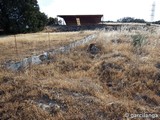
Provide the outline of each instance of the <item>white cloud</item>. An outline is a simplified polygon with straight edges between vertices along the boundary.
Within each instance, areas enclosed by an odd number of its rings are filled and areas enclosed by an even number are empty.
[[[123,17],[132,17],[144,19],[149,21],[150,19],[152,5],[153,1],[156,1],[155,18],[155,20],[160,20],[160,15],[158,11],[160,11],[160,0],[44,0],[38,0],[40,7],[41,11],[46,13],[49,16],[55,17],[58,15],[62,15],[62,14],[66,15],[75,14],[104,14],[104,20],[116,20]]]

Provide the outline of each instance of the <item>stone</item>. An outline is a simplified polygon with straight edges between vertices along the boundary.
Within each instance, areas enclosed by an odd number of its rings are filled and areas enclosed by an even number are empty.
[[[31,59],[31,64],[38,64],[42,63],[42,62],[39,57],[40,56],[32,56]]]
[[[51,107],[51,111],[56,114],[56,113],[60,111],[61,108],[60,105],[56,104],[52,104],[50,105]]]
[[[45,62],[43,61],[51,61],[49,60],[51,55],[53,57],[50,59],[54,59],[52,58],[57,54],[64,53],[68,53],[71,49],[76,47],[80,45],[82,45],[92,40],[98,36],[95,34],[92,35],[90,35],[82,39],[77,41],[65,46],[55,49],[52,50],[48,52],[43,52],[45,53],[35,56],[37,55],[32,56],[29,58],[25,58],[21,61],[17,62],[11,61],[5,63],[4,67],[10,70],[15,71],[21,70],[28,67],[28,66],[33,64],[37,65],[43,63]],[[91,53],[93,54],[97,54],[95,53],[99,52],[99,49],[95,46],[92,46],[91,49]]]
[[[47,55],[41,54],[43,55],[39,55],[39,59],[42,61],[44,61],[48,59],[48,55]]]
[[[17,62],[15,63],[8,63],[6,66],[6,68],[11,70],[16,71],[20,69],[22,65],[22,62]]]
[[[91,44],[90,44],[87,51],[92,54],[98,54],[100,51],[100,49],[96,46],[97,45],[93,43]]]
[[[159,69],[160,69],[160,62],[159,62],[154,66]]]
[[[30,63],[29,64],[29,59],[28,58],[24,58],[22,61],[22,66],[23,68],[27,68],[28,67]]]

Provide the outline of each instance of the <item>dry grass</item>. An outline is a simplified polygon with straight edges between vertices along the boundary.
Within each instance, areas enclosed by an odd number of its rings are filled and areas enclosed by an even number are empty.
[[[138,114],[147,113],[155,113],[160,115],[160,55],[159,51],[160,45],[158,41],[160,37],[158,33],[151,33],[143,31],[140,33],[146,36],[147,43],[138,47],[133,47],[131,35],[137,34],[135,31],[130,33],[126,31],[122,32],[104,32],[106,31],[100,33],[98,38],[94,41],[101,50],[97,55],[91,55],[87,50],[88,45],[81,46],[75,49],[70,53],[67,54],[57,55],[55,62],[48,64],[42,64],[37,66],[33,66],[25,71],[16,73],[2,69],[0,71],[0,119],[29,119],[27,120],[36,119],[54,119],[58,120],[67,119],[69,120],[74,119],[83,119],[104,120],[113,119],[118,120],[129,119],[124,116],[127,113],[140,113]],[[36,44],[42,44],[40,39]],[[12,51],[7,50],[9,54]]]
[[[65,45],[76,40],[81,39],[87,35],[91,34],[93,32],[89,31],[85,31],[87,32],[71,32],[53,33],[43,33],[25,34],[20,34],[16,35],[16,38],[15,37],[14,35],[6,36],[1,36],[0,39],[0,59],[1,61],[14,60],[18,61],[23,58],[28,57],[35,54],[39,54],[43,52],[44,51],[51,50],[57,48],[57,47]],[[16,39],[16,43],[15,40],[15,38]]]

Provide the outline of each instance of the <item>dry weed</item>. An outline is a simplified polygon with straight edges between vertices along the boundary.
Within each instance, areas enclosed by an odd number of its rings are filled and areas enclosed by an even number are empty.
[[[102,31],[94,42],[100,50],[98,54],[93,55],[87,51],[89,44],[84,45],[73,49],[70,53],[57,55],[55,61],[50,63],[46,63],[39,65],[32,66],[28,69],[17,73],[1,69],[0,70],[0,119],[55,119],[59,120],[66,119],[91,119],[96,120],[103,119],[129,119],[125,117],[126,113],[134,114],[151,113],[159,114],[160,108],[160,73],[159,44],[157,43],[160,36],[156,33],[152,34],[151,33],[142,31],[143,34],[147,35],[148,42],[144,46],[134,47],[132,44],[132,39],[131,35],[135,35],[136,31],[130,32],[125,31],[117,32],[119,31],[108,32]],[[44,46],[41,48],[46,48],[42,41],[39,40],[29,43],[26,39],[18,44],[33,46]],[[2,42],[0,45],[2,45],[4,50],[8,43]],[[4,54],[10,54],[13,49],[8,49]],[[1,62],[7,58],[2,56],[1,56]],[[23,52],[28,55],[29,50]],[[40,47],[35,47],[39,52]],[[66,32],[65,38],[69,36]],[[43,33],[42,37],[46,37]],[[27,37],[22,35],[24,39]],[[84,31],[81,35],[86,33]]]

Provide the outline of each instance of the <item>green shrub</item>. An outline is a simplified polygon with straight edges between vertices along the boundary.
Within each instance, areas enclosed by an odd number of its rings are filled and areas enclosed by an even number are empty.
[[[139,34],[133,35],[131,36],[133,41],[132,42],[133,46],[135,47],[139,47],[145,44],[146,42],[146,37],[144,35],[137,33]]]

